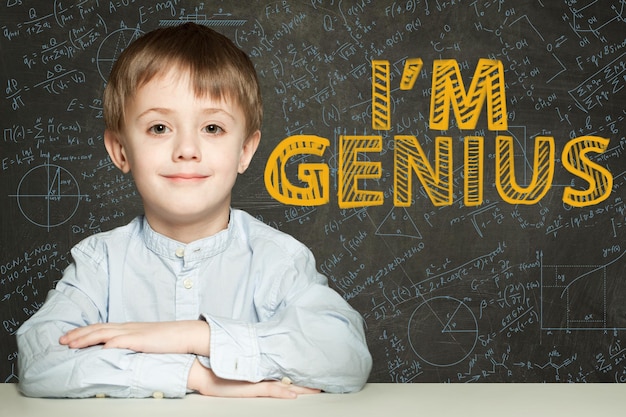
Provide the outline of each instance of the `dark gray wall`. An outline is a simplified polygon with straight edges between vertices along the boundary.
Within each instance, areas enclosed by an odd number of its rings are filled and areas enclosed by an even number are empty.
[[[88,235],[124,224],[142,211],[132,180],[114,169],[103,148],[101,94],[112,61],[137,34],[189,19],[209,25],[232,38],[253,57],[262,84],[266,112],[261,150],[234,191],[234,204],[311,246],[331,285],[364,315],[374,363],[371,382],[486,382],[620,381],[626,378],[625,352],[621,341],[626,327],[625,248],[624,158],[626,93],[626,7],[622,1],[405,0],[401,1],[175,1],[149,2],[87,0],[78,2],[7,0],[0,7],[0,208],[0,381],[16,382],[16,328],[37,310],[70,261],[69,248]],[[505,69],[508,128],[501,132],[489,131],[484,110],[475,129],[435,131],[428,127],[433,60],[456,59],[468,88],[480,57],[501,60]],[[269,197],[262,178],[267,158],[282,139],[295,134],[312,134],[330,139],[323,157],[307,156],[289,162],[291,170],[302,162],[324,162],[330,166],[330,203],[315,207],[286,206]],[[453,137],[454,203],[435,207],[414,175],[412,206],[393,206],[394,135],[414,135],[433,163],[436,135]],[[522,186],[531,183],[535,137],[554,137],[554,177],[548,193],[533,205],[509,204],[495,188],[495,139],[498,133],[514,137],[516,178]],[[358,182],[362,189],[385,192],[384,205],[340,210],[337,200],[340,135],[382,135],[384,151],[363,153],[358,159],[382,163],[382,178]],[[614,182],[608,198],[598,204],[575,208],[563,203],[563,192],[570,186],[583,191],[589,184],[564,168],[561,152],[572,139],[586,134],[611,139],[606,153],[590,153],[588,158],[611,173]],[[468,135],[484,136],[484,202],[478,206],[463,206],[463,138]],[[371,62],[374,58],[391,62],[391,128],[385,132],[371,129]],[[425,65],[411,91],[398,89],[405,59],[421,57]]]

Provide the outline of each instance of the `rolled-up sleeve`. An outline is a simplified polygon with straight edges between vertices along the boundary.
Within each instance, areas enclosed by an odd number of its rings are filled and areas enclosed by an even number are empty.
[[[372,359],[366,344],[362,317],[349,304],[327,285],[326,278],[317,272],[312,254],[305,247],[295,259],[285,259],[282,265],[275,266],[275,273],[265,278],[265,285],[261,284],[257,295],[259,323],[249,323],[205,315],[211,329],[211,350],[210,367],[221,378],[255,381],[266,379],[280,379],[286,376],[298,385],[321,389],[328,392],[352,392],[360,390],[366,382],[372,366]]]
[[[115,397],[150,397],[156,392],[168,397],[183,397],[187,391],[187,377],[195,356],[184,354],[149,354],[120,349],[103,349],[100,345],[81,349],[72,349],[59,343],[59,338],[72,328],[107,321],[108,273],[100,261],[101,254],[89,247],[80,247],[71,251],[75,262],[67,268],[56,289],[50,291],[46,301],[40,310],[21,326],[17,333],[19,388],[24,395],[36,397],[63,397],[76,398],[100,395]]]

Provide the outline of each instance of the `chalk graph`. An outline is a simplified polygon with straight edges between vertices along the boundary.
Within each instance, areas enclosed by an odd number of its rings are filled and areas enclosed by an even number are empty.
[[[620,288],[620,283],[623,279],[622,274],[611,273],[611,265],[619,265],[620,258],[625,257],[623,252],[619,257],[605,264],[591,265],[576,264],[554,265],[544,264],[541,257],[541,297],[542,305],[541,312],[542,330],[561,330],[565,331],[580,330],[601,330],[626,329],[626,323],[623,304],[619,301],[626,297],[626,288]]]
[[[31,169],[24,175],[18,185],[16,194],[9,196],[16,198],[20,211],[27,220],[35,225],[49,229],[63,224],[73,217],[79,206],[80,201],[85,196],[81,194],[78,183],[73,175],[63,167],[52,164],[42,164]],[[34,199],[39,204],[31,204]]]

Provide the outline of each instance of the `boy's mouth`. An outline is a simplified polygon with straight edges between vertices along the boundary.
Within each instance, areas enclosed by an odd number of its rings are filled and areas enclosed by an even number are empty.
[[[193,173],[178,173],[174,174],[164,175],[164,177],[171,181],[180,182],[188,182],[199,181],[207,178],[210,176],[206,175]]]

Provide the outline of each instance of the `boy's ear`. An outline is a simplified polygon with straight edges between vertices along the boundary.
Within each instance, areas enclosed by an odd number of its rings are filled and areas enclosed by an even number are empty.
[[[119,168],[124,174],[130,172],[130,165],[128,160],[126,154],[124,147],[120,139],[118,134],[111,131],[107,129],[104,133],[104,140],[106,149],[111,159],[115,166]]]
[[[251,160],[257,149],[260,142],[261,133],[258,129],[248,137],[244,142],[241,153],[238,170],[238,174],[243,174],[247,169],[250,164]]]

